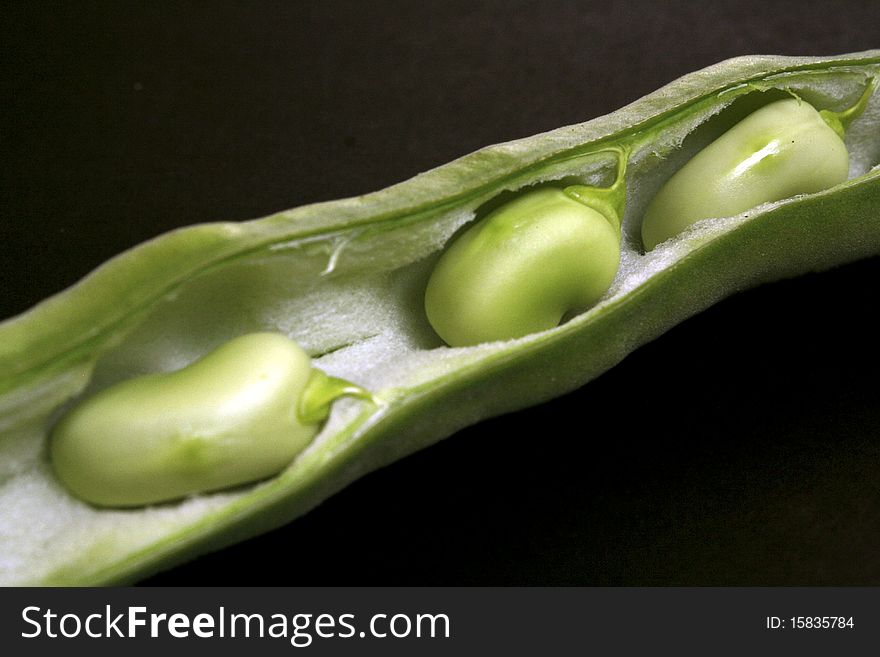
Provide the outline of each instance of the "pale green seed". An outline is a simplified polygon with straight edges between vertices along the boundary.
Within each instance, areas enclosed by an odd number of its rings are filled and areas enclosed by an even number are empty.
[[[503,205],[461,235],[440,258],[430,278],[425,294],[425,308],[429,321],[440,337],[450,345],[461,346],[519,337],[557,326],[566,314],[592,305],[605,293],[616,275],[620,254],[620,233],[618,216],[609,216],[577,199],[588,188],[579,186],[564,190],[552,188],[537,189]]]
[[[643,244],[646,250],[651,250],[658,244],[677,235],[693,224],[703,219],[736,215],[761,204],[830,188],[846,180],[848,173],[848,153],[842,139],[841,117],[852,119],[847,114],[821,113],[802,100],[792,98],[773,102],[752,113],[702,150],[667,181],[646,209],[642,227]],[[857,107],[867,101],[864,95]]]
[[[311,380],[323,391],[333,381],[310,367],[310,359],[300,347],[281,334],[257,333],[233,339],[192,364],[176,372],[143,376],[114,385],[77,405],[51,432],[50,457],[58,478],[76,497],[101,506],[134,506],[176,499],[190,494],[220,489],[264,478],[280,471],[311,442],[325,413],[303,412],[300,403]],[[322,393],[319,402],[327,407],[327,395]]]

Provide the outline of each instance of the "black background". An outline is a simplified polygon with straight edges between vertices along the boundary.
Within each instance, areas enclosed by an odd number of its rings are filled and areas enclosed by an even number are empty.
[[[710,3],[611,2],[17,3],[3,7],[2,35],[2,212],[0,216],[0,317],[11,316],[72,283],[110,256],[160,232],[195,222],[248,219],[285,208],[379,189],[490,143],[521,137],[606,114],[689,71],[741,54],[836,54],[880,46],[880,7],[877,2],[763,2]],[[742,293],[683,323],[583,389],[542,406],[488,421],[363,479],[289,526],[154,577],[149,584],[700,584],[880,584],[880,358],[874,314],[880,283],[880,259],[875,259]]]

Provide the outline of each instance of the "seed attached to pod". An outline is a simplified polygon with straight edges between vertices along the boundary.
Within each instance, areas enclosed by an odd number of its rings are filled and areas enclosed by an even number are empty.
[[[604,188],[576,185],[563,188],[542,188],[531,191],[499,207],[456,239],[439,260],[428,282],[425,297],[425,308],[429,321],[439,336],[451,346],[462,346],[520,337],[557,326],[567,313],[590,307],[607,291],[617,271],[620,255],[620,226],[625,200],[626,153],[614,148],[618,158],[617,178],[611,187]]]
[[[801,194],[818,192],[844,182],[848,177],[849,157],[843,141],[845,130],[864,110],[873,92],[876,82],[873,78],[857,103],[843,112],[818,111],[809,104],[797,98],[775,101],[752,113],[702,150],[670,178],[648,205],[642,225],[643,248],[650,250],[660,243],[679,234],[689,226],[702,219],[735,215],[766,202],[773,202]]]
[[[311,442],[328,413],[331,401],[344,394],[370,397],[364,390],[312,368],[307,353],[285,336],[273,333],[255,333],[236,338],[177,372],[146,375],[111,386],[73,408],[53,429],[50,439],[50,460],[59,479],[75,496],[99,506],[136,506],[176,499],[186,495],[220,489],[265,478],[280,471]]]

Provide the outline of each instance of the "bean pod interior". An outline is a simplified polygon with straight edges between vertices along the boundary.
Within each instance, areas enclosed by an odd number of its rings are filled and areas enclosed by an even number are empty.
[[[634,124],[626,110],[593,127],[563,129],[535,141],[512,142],[471,156],[477,174],[430,172],[373,196],[334,205],[326,211],[337,223],[329,226],[320,206],[303,209],[293,235],[286,222],[298,211],[240,227],[231,225],[206,234],[236,245],[229,255],[172,284],[138,310],[106,328],[98,349],[75,352],[93,354],[54,376],[33,376],[17,393],[5,395],[0,475],[7,483],[0,499],[0,524],[11,538],[4,547],[3,577],[7,582],[88,580],[101,581],[155,567],[178,548],[165,547],[181,536],[203,550],[212,527],[234,527],[238,510],[278,510],[262,527],[302,511],[335,486],[319,486],[323,476],[343,484],[358,474],[422,446],[477,418],[541,400],[577,386],[620,359],[622,352],[599,357],[578,373],[563,373],[531,396],[509,386],[509,398],[462,400],[434,413],[433,424],[421,419],[418,403],[466,381],[488,381],[510,359],[539,359],[543,349],[597,321],[633,292],[645,288],[690,257],[779,207],[799,204],[798,198],[772,202],[734,215],[701,221],[645,253],[640,232],[646,208],[662,186],[698,152],[762,106],[789,98],[792,91],[815,108],[842,111],[856,103],[878,64],[839,69],[807,69],[751,78],[694,95],[683,105],[666,105],[658,112],[639,110],[642,122]],[[80,400],[139,375],[178,370],[238,335],[270,331],[295,338],[319,369],[371,391],[372,401],[340,400],[317,436],[279,477],[251,487],[192,497],[177,503],[131,512],[100,510],[72,498],[52,474],[45,449],[48,428]],[[450,349],[431,327],[424,309],[424,292],[439,257],[458,231],[526,192],[544,187],[611,186],[617,165],[614,148],[627,151],[626,202],[621,224],[620,265],[606,292],[589,310],[564,318],[562,325],[508,340]],[[849,180],[867,176],[875,186],[880,155],[880,102],[875,94],[846,133]],[[397,417],[412,419],[407,439],[377,447],[369,438],[371,426]],[[440,195],[428,204],[409,193],[425,180]],[[669,310],[669,317],[657,320],[657,330],[678,318],[679,310]],[[48,372],[63,360],[54,358],[41,365]],[[708,301],[693,299],[694,313]],[[387,209],[399,201],[402,211]],[[178,237],[184,247],[189,234]],[[751,284],[763,279],[757,271]]]

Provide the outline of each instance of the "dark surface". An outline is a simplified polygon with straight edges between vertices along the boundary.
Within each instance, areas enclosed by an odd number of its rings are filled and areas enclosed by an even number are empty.
[[[5,8],[1,28],[3,86],[0,317],[10,316],[70,284],[115,253],[169,229],[198,221],[247,219],[301,204],[376,190],[487,144],[541,132],[610,112],[685,73],[739,54],[831,54],[880,47],[880,8],[876,2],[765,2],[686,3],[284,3],[16,4]],[[583,389],[540,407],[482,423],[356,483],[311,513],[282,529],[154,577],[159,584],[880,584],[880,360],[874,311],[880,279],[880,258],[776,284],[733,297],[677,327]]]

